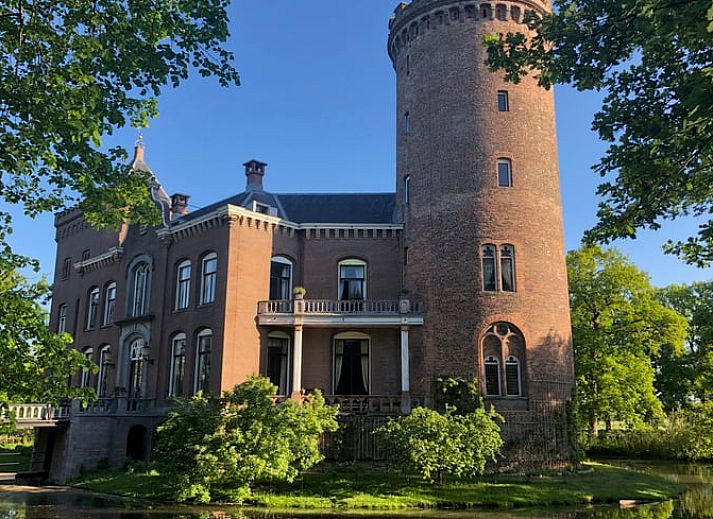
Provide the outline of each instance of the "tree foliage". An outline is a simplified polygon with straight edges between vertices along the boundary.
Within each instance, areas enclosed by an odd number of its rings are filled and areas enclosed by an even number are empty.
[[[455,415],[452,409],[442,413],[427,408],[417,408],[411,414],[390,421],[377,432],[384,435],[388,460],[394,466],[418,474],[426,480],[442,482],[445,473],[457,477],[473,477],[483,473],[488,460],[495,460],[503,444],[498,423],[502,418],[493,409],[486,411],[481,407],[468,413]]]
[[[337,430],[336,408],[327,406],[319,393],[307,396],[302,404],[289,400],[278,405],[273,401],[278,389],[266,378],[253,377],[226,393],[223,399],[209,398],[201,395],[182,401],[158,429],[154,456],[158,468],[173,482],[177,500],[184,501],[208,502],[216,498],[240,503],[249,496],[252,485],[257,481],[293,481],[300,473],[322,460],[319,448],[319,437],[324,432]]]
[[[662,416],[662,407],[656,393],[654,363],[665,347],[681,353],[687,332],[687,323],[685,318],[661,302],[647,275],[639,270],[616,250],[604,250],[597,246],[586,246],[568,254],[567,258],[569,278],[578,402],[580,414],[591,434],[595,434],[600,420],[622,420],[632,427],[639,426],[647,420]]]
[[[570,84],[580,90],[604,90],[606,94],[601,111],[595,115],[593,126],[602,140],[611,144],[594,170],[606,179],[597,191],[604,198],[598,210],[599,222],[587,235],[589,239],[606,242],[623,237],[635,237],[639,228],[658,229],[662,219],[673,219],[683,215],[708,216],[713,208],[713,8],[709,0],[643,0],[631,3],[620,0],[554,0],[554,12],[540,16],[530,15],[525,19],[529,30],[500,38],[495,35],[486,36],[490,69],[504,71],[506,79],[517,82],[532,72],[541,86],[548,88],[555,84]],[[678,253],[688,262],[705,264],[713,260],[713,221],[709,219],[700,226],[697,236],[667,244],[667,251]]]
[[[50,332],[47,326],[48,315],[39,303],[49,297],[49,288],[45,281],[31,283],[16,271],[13,264],[2,256],[0,260],[0,333],[0,414],[7,416],[7,403],[38,402],[52,404],[57,404],[61,397],[90,397],[92,392],[70,386],[69,377],[80,369],[96,370],[95,366],[79,352],[68,347],[72,340],[68,334],[57,334]],[[7,430],[13,424],[0,419],[0,431]]]
[[[662,301],[688,319],[689,327],[685,350],[677,355],[671,354],[662,358],[658,368],[657,385],[663,396],[664,402],[669,409],[684,407],[695,401],[713,401],[713,282],[698,282],[688,285],[672,285],[661,290],[659,296]]]
[[[133,222],[156,223],[158,213],[148,196],[149,175],[139,172],[125,174],[127,154],[122,148],[102,149],[102,138],[127,124],[140,128],[157,115],[157,98],[164,87],[176,87],[194,71],[203,76],[215,76],[223,87],[239,83],[232,56],[222,45],[229,36],[226,8],[230,0],[202,0],[167,2],[144,0],[22,0],[9,2],[0,1],[0,199],[11,204],[20,204],[28,215],[61,209],[69,202],[79,202],[88,221],[96,226],[120,224],[126,218]]]

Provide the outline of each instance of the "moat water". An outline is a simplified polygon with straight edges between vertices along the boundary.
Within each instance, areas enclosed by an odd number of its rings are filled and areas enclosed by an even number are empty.
[[[0,519],[294,519],[349,517],[393,518],[402,517],[456,519],[464,518],[489,519],[713,519],[713,465],[633,461],[616,463],[654,472],[677,482],[686,484],[689,488],[679,500],[631,507],[603,506],[572,508],[527,509],[497,512],[483,511],[422,511],[367,513],[336,512],[324,515],[301,512],[276,512],[227,507],[185,507],[157,506],[65,488],[41,487],[34,488],[0,485]]]

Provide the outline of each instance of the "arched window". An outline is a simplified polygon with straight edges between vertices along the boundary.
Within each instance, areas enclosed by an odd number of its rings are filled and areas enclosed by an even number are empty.
[[[289,352],[290,336],[283,332],[271,332],[268,337],[267,366],[267,375],[272,383],[277,386],[279,395],[288,395]]]
[[[205,256],[202,261],[201,274],[201,297],[200,301],[202,305],[214,303],[216,296],[217,264],[217,253],[210,253]]]
[[[501,287],[503,291],[510,292],[515,292],[515,258],[514,247],[511,245],[503,245],[500,250],[501,282],[502,283]]]
[[[67,331],[67,304],[61,304],[58,309],[58,316],[57,333],[63,333]]]
[[[210,389],[211,363],[212,341],[212,330],[206,329],[200,332],[197,336],[196,372],[195,377],[194,392],[202,391],[206,395]]]
[[[506,158],[500,158],[497,162],[498,184],[499,187],[512,187],[513,183],[512,178],[512,171],[511,160]]]
[[[144,377],[145,363],[148,348],[144,340],[140,338],[136,338],[130,343],[129,354],[129,390],[128,394],[129,398],[137,400],[144,397]]]
[[[481,4],[480,8],[481,12],[481,17],[484,19],[492,19],[492,6],[489,4]]]
[[[505,5],[503,4],[497,4],[496,7],[496,17],[498,20],[505,21],[507,18],[507,10]]]
[[[183,396],[183,390],[185,375],[186,347],[187,339],[186,333],[178,333],[173,338],[171,342],[171,362],[169,378],[169,388],[168,397],[179,397]]]
[[[105,299],[104,312],[103,325],[106,326],[111,325],[114,321],[116,301],[117,291],[117,286],[115,282],[110,282],[107,286],[105,290]]]
[[[507,396],[521,396],[521,377],[519,360],[513,356],[509,356],[505,363],[505,372],[506,392]]]
[[[483,291],[497,291],[496,258],[496,247],[492,244],[482,245],[481,252],[483,283]]]
[[[149,304],[150,267],[148,263],[144,262],[140,262],[133,267],[131,278],[131,285],[132,289],[130,303],[130,312],[132,317],[136,317],[144,315],[148,312]]]
[[[370,344],[370,337],[366,334],[355,332],[338,333],[334,339],[334,370],[333,381],[334,395],[368,395],[370,391],[370,360],[369,356]]]
[[[90,386],[90,382],[91,370],[84,368],[81,373],[80,384],[80,388],[86,388]],[[93,348],[89,347],[84,349],[82,353],[85,358],[90,361],[93,361]]]
[[[104,345],[100,348],[99,363],[99,372],[97,380],[97,397],[106,397],[109,371],[112,361],[110,345]]]
[[[339,263],[339,292],[338,296],[339,300],[366,300],[366,282],[367,266],[365,262],[361,260],[352,259],[344,260]]]
[[[90,290],[88,301],[87,314],[86,329],[90,330],[95,328],[97,323],[98,312],[100,300],[100,292],[99,288],[95,287]]]
[[[484,391],[486,396],[496,396],[519,397],[524,395],[525,389],[523,370],[523,361],[525,357],[525,346],[524,339],[520,331],[510,323],[500,322],[489,326],[482,340],[482,357],[484,361],[483,371]]]
[[[521,11],[520,7],[515,6],[511,6],[511,19],[517,23],[521,23]]]
[[[408,205],[410,201],[410,175],[406,175],[403,180],[403,203],[404,205]]]
[[[500,364],[498,359],[493,356],[488,356],[485,361],[485,392],[486,396],[500,396]]]
[[[289,259],[281,256],[271,258],[270,284],[270,300],[286,300],[291,299],[293,264]]]
[[[190,295],[191,265],[191,261],[187,260],[180,263],[177,268],[176,279],[176,291],[175,310],[182,310],[187,309],[189,305]]]

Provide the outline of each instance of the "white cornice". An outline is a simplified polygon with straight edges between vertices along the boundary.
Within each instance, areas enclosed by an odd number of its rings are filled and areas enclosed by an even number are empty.
[[[81,273],[99,269],[111,264],[117,263],[120,259],[123,253],[123,248],[119,246],[116,246],[111,248],[106,252],[86,260],[74,263],[73,266],[76,272]]]

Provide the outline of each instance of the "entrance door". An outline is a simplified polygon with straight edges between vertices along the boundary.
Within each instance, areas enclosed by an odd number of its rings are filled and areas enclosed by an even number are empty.
[[[334,377],[335,395],[369,395],[369,374],[370,370],[369,361],[369,341],[362,339],[337,339],[335,342],[335,355],[334,364],[335,370]]]
[[[132,460],[141,461],[145,461],[147,452],[146,443],[147,429],[141,425],[134,425],[129,431],[127,437],[126,457]]]

